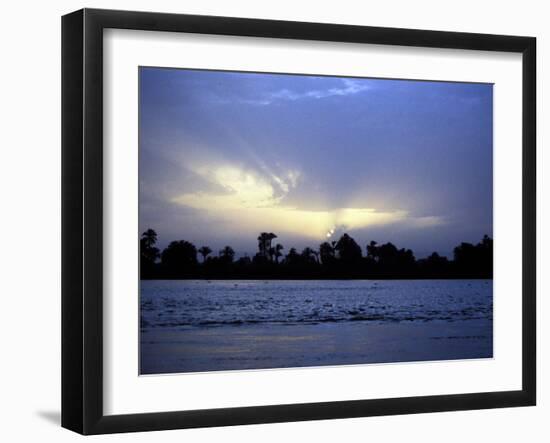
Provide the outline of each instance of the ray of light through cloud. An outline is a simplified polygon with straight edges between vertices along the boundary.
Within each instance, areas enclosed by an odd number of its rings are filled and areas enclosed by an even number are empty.
[[[406,211],[399,210],[391,211],[378,211],[374,208],[352,208],[344,207],[331,210],[306,210],[291,206],[286,206],[283,201],[290,189],[297,186],[296,171],[289,171],[281,177],[271,175],[272,182],[254,172],[242,170],[234,166],[221,166],[217,167],[203,166],[192,171],[217,186],[225,192],[203,192],[185,193],[174,197],[171,201],[177,204],[190,207],[204,212],[206,216],[216,219],[238,219],[241,227],[251,232],[266,230],[293,234],[321,241],[328,231],[333,233],[336,226],[346,231],[399,222],[411,223],[417,226],[438,224],[442,222],[438,217],[411,218]]]

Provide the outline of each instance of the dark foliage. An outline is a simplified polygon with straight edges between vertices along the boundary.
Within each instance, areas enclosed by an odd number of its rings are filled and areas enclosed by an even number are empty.
[[[429,257],[417,260],[411,249],[400,249],[391,243],[380,244],[372,240],[366,247],[366,255],[363,256],[361,248],[351,236],[343,234],[338,241],[324,242],[316,249],[306,247],[300,252],[291,247],[285,256],[282,251],[286,248],[279,243],[273,246],[273,240],[278,237],[272,233],[261,233],[258,237],[258,252],[251,258],[246,256],[235,259],[235,251],[229,245],[220,250],[217,256],[212,256],[212,249],[205,245],[198,249],[191,243],[185,240],[173,241],[160,253],[156,247],[157,233],[149,228],[140,238],[140,270],[142,279],[183,279],[187,278],[260,279],[343,279],[354,278],[377,279],[460,278],[492,278],[493,270],[493,240],[486,235],[478,244],[462,243],[454,249],[454,258],[450,260],[434,251]],[[197,253],[202,257],[201,263],[197,259]]]
[[[469,243],[462,243],[454,249],[454,260],[455,270],[458,275],[465,276],[481,276],[489,274],[492,275],[493,269],[493,240],[486,235],[485,235],[480,243],[473,245]]]
[[[162,251],[161,258],[161,277],[171,278],[190,277],[196,274],[198,269],[197,252],[196,248],[192,243],[183,240],[173,241]]]
[[[156,262],[160,255],[159,250],[155,246],[157,239],[157,235],[155,231],[151,229],[149,229],[143,233],[140,242],[140,274],[142,279],[154,278],[157,274],[156,267]]]

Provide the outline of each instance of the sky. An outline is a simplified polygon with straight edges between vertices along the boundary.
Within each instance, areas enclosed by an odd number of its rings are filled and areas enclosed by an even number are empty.
[[[259,232],[274,232],[285,249],[315,247],[324,241],[337,240],[345,231],[363,247],[372,240],[412,249],[418,259],[436,251],[451,258],[453,247],[462,242],[478,242],[484,234],[492,235],[493,88],[491,84],[482,84],[215,71],[140,67],[139,76],[140,233],[149,228],[156,230],[161,249],[173,240],[188,240],[198,247],[206,245],[216,251],[229,244],[239,256],[256,254]]]

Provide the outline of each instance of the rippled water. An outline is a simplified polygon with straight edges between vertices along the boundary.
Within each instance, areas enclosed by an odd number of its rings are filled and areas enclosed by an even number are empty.
[[[333,322],[425,322],[440,320],[451,322],[474,319],[492,320],[492,280],[372,280],[288,281],[234,280],[218,281],[191,280],[169,281],[141,281],[141,326],[143,330],[166,327],[189,327],[258,324],[313,324]]]

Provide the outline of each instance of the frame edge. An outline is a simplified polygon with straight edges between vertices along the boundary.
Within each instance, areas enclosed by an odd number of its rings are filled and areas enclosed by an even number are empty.
[[[522,276],[523,280],[522,291],[522,387],[528,398],[530,405],[536,405],[537,369],[536,320],[536,273],[537,258],[536,249],[537,221],[536,162],[536,38],[532,37],[526,40],[522,56],[523,81],[522,86],[522,149],[523,187],[522,191],[523,207],[522,222],[523,226],[522,241],[522,251],[523,257]]]
[[[84,37],[83,10],[62,16],[62,39],[61,43],[62,61],[62,131],[62,261],[62,340],[61,347],[62,351],[61,426],[79,433],[84,431],[83,415],[84,409],[83,384],[84,379],[83,350],[83,221],[83,140],[83,127],[84,123],[83,106],[84,55],[83,50]]]

